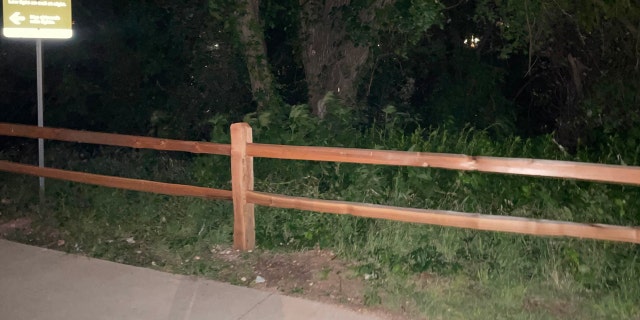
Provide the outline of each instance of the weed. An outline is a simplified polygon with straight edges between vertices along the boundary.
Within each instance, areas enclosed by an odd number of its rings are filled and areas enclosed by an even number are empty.
[[[256,207],[256,235],[258,247],[267,250],[290,251],[311,248],[330,248],[342,258],[354,262],[356,277],[369,276],[367,290],[362,293],[365,305],[381,305],[420,317],[456,319],[483,319],[498,318],[547,319],[572,317],[626,319],[640,317],[639,249],[637,245],[563,238],[544,238],[493,232],[486,232],[263,207]],[[430,168],[412,168],[262,159],[255,159],[256,190],[280,194],[421,208],[440,209],[582,222],[638,225],[640,221],[640,188],[554,179],[461,172]],[[241,273],[224,271],[225,262],[207,258],[212,246],[231,244],[233,228],[232,205],[226,202],[146,194],[58,181],[48,181],[46,210],[40,211],[30,203],[37,203],[37,179],[1,173],[0,198],[11,200],[0,207],[0,220],[30,215],[55,217],[49,223],[65,237],[62,249],[111,260],[169,271],[225,279],[233,283],[243,284]],[[250,115],[246,119],[254,127],[254,141],[262,143],[332,146],[457,153],[475,155],[574,160],[594,159],[604,163],[616,163],[617,153],[597,155],[581,153],[573,157],[559,150],[549,136],[528,140],[515,137],[494,141],[485,132],[467,128],[459,132],[450,132],[445,128],[417,129],[407,133],[404,126],[412,121],[386,108],[384,122],[365,126],[355,112],[343,112],[332,103],[334,109],[326,121],[313,118],[302,106]],[[51,146],[48,163],[55,167],[106,174],[230,189],[229,158],[220,156],[170,157],[163,153],[122,150],[118,148],[98,148],[88,161],[72,148],[60,144]],[[213,130],[217,139],[225,139],[227,122],[217,119]],[[332,269],[323,270],[318,277],[327,278]]]
[[[333,270],[329,267],[323,267],[321,271],[320,272],[319,277],[318,275],[319,280],[327,280],[329,275],[332,271]]]

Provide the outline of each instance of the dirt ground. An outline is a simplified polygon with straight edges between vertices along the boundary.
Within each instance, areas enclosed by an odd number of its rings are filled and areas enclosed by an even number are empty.
[[[383,318],[400,320],[409,319],[406,315],[394,312],[390,312],[379,307],[365,306],[364,295],[367,286],[365,277],[356,273],[353,266],[339,259],[332,251],[320,249],[284,253],[265,251],[246,254],[229,248],[215,247],[212,251],[215,259],[219,259],[231,264],[231,269],[242,270],[238,273],[251,275],[239,279],[241,284],[257,289],[333,304],[337,304],[357,310],[366,310],[374,313]]]
[[[32,221],[28,218],[19,218],[3,222],[2,223],[0,219],[0,237],[5,237],[8,235],[16,232],[20,232],[26,234],[31,234],[32,232],[31,225]]]
[[[366,281],[365,277],[354,272],[353,266],[341,260],[331,251],[318,249],[305,251],[289,252],[281,252],[261,251],[246,253],[240,252],[229,247],[215,246],[211,250],[211,259],[221,261],[226,265],[217,280],[228,282],[261,290],[332,304],[338,304],[356,310],[366,310],[386,319],[395,319],[402,320],[409,319],[406,315],[386,311],[379,307],[366,306],[363,297],[366,290]],[[65,244],[64,236],[57,231],[50,228],[32,228],[32,220],[28,218],[20,218],[8,220],[4,219],[0,216],[0,238],[19,239],[29,238],[44,247],[51,249],[61,249]]]
[[[250,266],[252,274],[251,278],[241,279],[245,281],[248,286],[259,289],[297,296],[313,297],[314,299],[329,302],[337,302],[350,305],[362,305],[361,293],[364,289],[364,283],[350,270],[349,266],[339,260],[333,252],[326,250],[313,250],[298,252],[277,253],[269,252],[260,252],[249,258],[241,258],[242,253],[228,248],[212,249],[216,258],[226,261],[240,268]]]

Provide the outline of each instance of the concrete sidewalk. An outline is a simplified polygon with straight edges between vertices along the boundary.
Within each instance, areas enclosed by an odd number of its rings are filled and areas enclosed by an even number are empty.
[[[26,245],[0,240],[0,318],[16,320],[46,320],[125,319],[149,320],[236,319],[241,320],[318,319],[381,319],[373,315],[362,314],[339,307],[198,278],[177,275],[54,251]]]

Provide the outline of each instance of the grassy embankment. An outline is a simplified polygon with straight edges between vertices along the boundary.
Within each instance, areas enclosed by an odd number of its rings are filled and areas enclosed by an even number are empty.
[[[256,208],[256,232],[259,251],[293,252],[317,247],[330,249],[352,265],[352,277],[368,277],[362,295],[363,303],[402,312],[412,317],[455,319],[559,319],[571,317],[589,319],[638,319],[640,315],[640,245],[564,238],[546,238],[428,226],[272,208]],[[34,221],[32,235],[14,235],[17,239],[120,262],[188,274],[196,274],[239,284],[240,270],[230,271],[226,262],[206,259],[214,246],[230,246],[232,235],[232,205],[226,202],[148,194],[49,180],[45,208],[37,208],[37,178],[0,173],[1,221],[29,215]],[[640,187],[430,169],[256,159],[256,189],[275,193],[422,208],[431,208],[570,221],[633,225],[640,225]],[[306,145],[320,145],[456,153],[475,155],[519,157],[638,164],[638,149],[621,153],[612,146],[609,154],[567,155],[547,137],[527,141],[513,136],[491,140],[486,132],[471,130],[454,133],[442,129],[405,131],[412,121],[389,110],[379,124],[354,128],[354,117],[341,110],[322,122],[312,118],[300,106],[283,113],[250,114],[245,120],[252,124],[255,142]],[[178,157],[150,151],[132,151],[119,148],[75,148],[65,144],[50,144],[48,163],[58,168],[230,189],[228,158],[220,156]],[[214,122],[213,141],[228,142],[227,122],[218,117]],[[52,245],[43,231],[55,230],[56,237],[65,241]],[[1,158],[17,156],[4,151]]]

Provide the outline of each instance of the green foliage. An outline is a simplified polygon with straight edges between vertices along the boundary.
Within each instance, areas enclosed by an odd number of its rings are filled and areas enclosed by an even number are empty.
[[[479,128],[484,128],[501,135],[510,135],[515,131],[514,124],[515,118],[513,102],[508,100],[500,89],[504,87],[505,75],[505,70],[482,61],[474,53],[467,50],[463,50],[450,57],[450,70],[443,71],[433,91],[431,99],[427,102],[428,110],[426,118],[431,120],[432,124],[444,124],[451,129],[461,129],[468,125]]]
[[[407,49],[421,40],[425,32],[434,25],[440,25],[442,18],[441,12],[443,5],[438,1],[397,0],[398,1],[383,2],[376,0],[353,1],[347,6],[341,8],[346,18],[351,38],[357,44],[370,46],[375,49],[382,45],[387,48],[394,48],[395,55],[404,56]]]
[[[636,165],[640,163],[638,157],[640,149],[640,109],[638,108],[640,100],[640,78],[635,74],[616,74],[605,77],[595,83],[590,95],[582,101],[581,108],[585,111],[582,126],[589,129],[580,142],[580,147],[588,154],[608,154],[608,158],[618,158],[614,163],[621,164]]]
[[[520,59],[526,60],[526,67],[522,72],[527,80],[516,92],[527,114],[539,114],[530,118],[545,121],[548,129],[555,130],[558,141],[572,151],[582,147],[598,147],[608,135],[627,136],[626,131],[637,125],[639,111],[637,100],[639,50],[637,45],[640,34],[637,24],[640,18],[640,7],[626,0],[604,1],[500,1],[486,0],[476,2],[474,20],[484,35],[479,48],[482,52],[497,54],[500,58],[516,61]]]
[[[188,0],[176,4],[164,1],[119,3],[108,1],[74,4],[74,38],[64,42],[44,42],[44,54],[45,123],[51,126],[190,139],[206,139],[207,125],[203,120],[218,112],[229,114],[245,114],[251,101],[247,96],[246,75],[239,66],[242,62],[231,48],[227,35],[221,31],[223,21],[213,19],[200,1]],[[15,90],[4,92],[7,98],[2,107],[6,114],[17,121],[34,123],[35,109],[35,80],[33,44],[27,46],[28,51],[20,52],[20,45],[3,41],[1,64],[3,88]],[[24,62],[30,75],[18,75]],[[24,101],[25,105],[21,103],[14,106],[13,101]],[[5,53],[10,53],[11,59],[4,59]],[[6,82],[16,82],[5,87]]]
[[[522,1],[514,0],[499,1],[493,0],[483,0],[476,3],[474,21],[488,29],[497,32],[500,38],[496,39],[501,45],[496,47],[502,58],[507,58],[513,54],[522,53],[536,55],[548,49],[548,45],[556,41],[560,31],[571,33],[576,32],[582,39],[571,38],[584,44],[593,33],[601,32],[607,29],[612,31],[620,27],[637,36],[638,30],[632,21],[640,20],[640,10],[637,5],[625,0],[601,1],[536,1],[526,0]],[[562,21],[567,21],[575,30],[557,30],[564,27]],[[605,39],[605,41],[616,42],[621,39]]]
[[[258,246],[267,249],[290,250],[318,247],[331,249],[355,263],[357,276],[370,277],[363,298],[368,305],[389,304],[397,298],[405,309],[424,315],[457,315],[463,318],[494,318],[506,312],[543,318],[562,317],[563,313],[633,318],[639,313],[637,301],[640,291],[636,278],[640,270],[638,245],[575,239],[539,237],[459,229],[263,207],[256,207],[256,233]],[[461,211],[593,223],[637,225],[640,220],[640,190],[636,187],[553,179],[417,168],[261,159],[255,159],[256,190],[305,197],[374,203],[397,206]],[[220,268],[213,262],[194,261],[194,257],[206,254],[214,244],[232,242],[232,210],[231,203],[153,195],[61,182],[51,182],[48,187],[59,230],[65,234],[69,249],[108,259],[147,266],[153,263],[164,270],[216,276]],[[330,95],[325,98],[329,112],[324,120],[311,116],[305,106],[286,106],[247,115],[245,119],[253,126],[255,142],[303,145],[322,145],[394,150],[459,153],[475,155],[574,160],[586,160],[586,152],[573,157],[560,150],[549,135],[532,140],[509,136],[497,141],[488,132],[469,128],[460,131],[416,128],[414,120],[389,105],[371,126],[353,109],[342,106]],[[97,149],[89,161],[81,152],[52,152],[50,161],[56,167],[230,189],[228,157],[202,156],[193,161],[151,152],[124,152],[121,148]],[[213,141],[228,142],[228,117],[219,115],[211,119]],[[1,186],[2,196],[25,202],[30,200],[7,194],[20,191]],[[618,161],[613,152],[596,156],[604,162]],[[3,214],[16,210],[3,207]],[[563,306],[559,312],[553,300]]]
[[[520,1],[513,1],[509,0],[505,1],[483,0],[477,2],[474,21],[490,30],[493,29],[499,34],[499,38],[495,40],[501,44],[495,48],[499,51],[499,56],[504,59],[516,54],[533,54],[544,46],[543,39],[551,37],[554,31],[550,22],[549,17],[555,9],[555,4],[543,1],[532,1],[528,0]]]
[[[360,263],[359,272],[385,279],[419,273],[466,278],[482,287],[490,288],[500,278],[519,283],[539,283],[570,282],[578,294],[617,292],[622,295],[634,272],[640,272],[635,262],[639,252],[631,245],[579,240],[542,238],[489,232],[481,232],[272,208],[258,207],[256,215],[257,244],[265,248],[309,248],[317,246],[333,248]],[[580,222],[637,225],[640,218],[640,190],[636,188],[575,181],[429,169],[278,160],[257,158],[255,162],[256,190],[298,196],[421,208],[438,209]],[[250,114],[244,119],[253,126],[255,142],[295,145],[320,145],[395,150],[459,153],[475,155],[537,158],[567,160],[586,160],[584,152],[576,159],[559,148],[549,135],[532,140],[513,137],[494,140],[489,132],[466,128],[457,132],[441,129],[405,131],[415,122],[389,105],[376,119],[382,119],[367,127],[365,120],[351,109],[341,106],[328,95],[329,113],[327,119],[321,120],[310,115],[306,106],[294,106]],[[200,158],[197,167],[218,173],[216,161]],[[377,291],[372,289],[367,299],[371,304],[380,303]],[[612,153],[609,158],[599,157],[602,162],[616,161]]]

